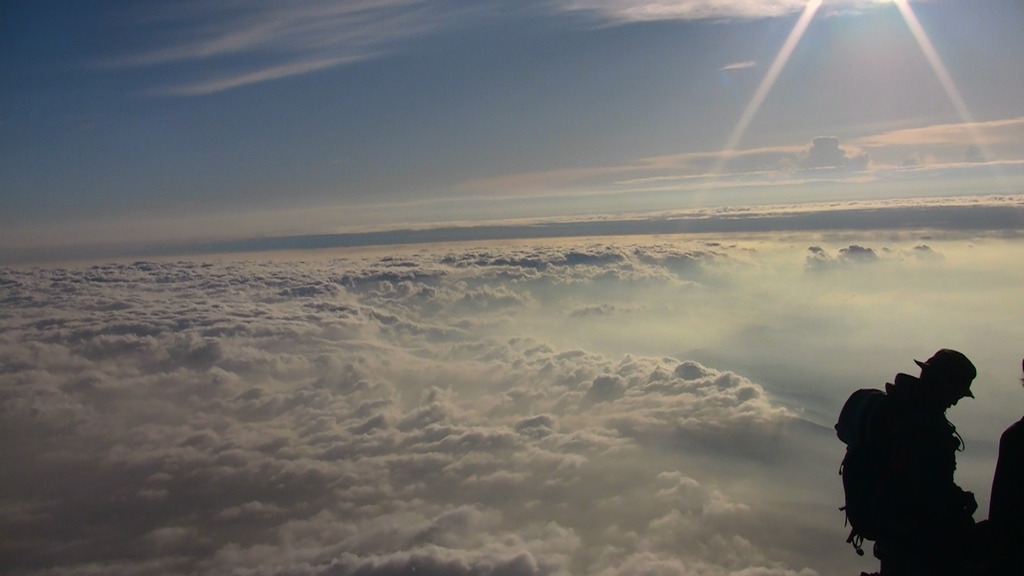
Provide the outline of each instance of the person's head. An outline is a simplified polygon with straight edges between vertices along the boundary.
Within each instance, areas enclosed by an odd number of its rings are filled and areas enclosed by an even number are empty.
[[[961,398],[966,397],[975,398],[970,387],[977,374],[976,368],[966,356],[958,351],[947,349],[941,349],[925,362],[914,360],[921,369],[921,380],[931,386],[939,396],[943,404],[948,407],[956,404]]]

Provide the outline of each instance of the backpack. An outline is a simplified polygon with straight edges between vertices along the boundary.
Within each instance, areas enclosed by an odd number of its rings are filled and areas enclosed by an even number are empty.
[[[880,408],[886,403],[887,396],[881,389],[861,389],[854,392],[844,404],[835,427],[838,438],[848,446],[839,471],[843,482],[845,505],[839,509],[846,512],[846,521],[852,528],[847,540],[854,548],[858,555],[863,555],[862,545],[864,540],[878,540],[884,528],[884,509],[880,502],[880,491],[884,483],[887,442],[875,425]]]

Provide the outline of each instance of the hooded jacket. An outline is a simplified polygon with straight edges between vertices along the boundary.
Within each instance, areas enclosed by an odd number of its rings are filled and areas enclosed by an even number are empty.
[[[885,388],[889,401],[879,419],[889,446],[886,455],[889,476],[884,485],[882,500],[890,515],[891,535],[894,540],[929,540],[932,546],[962,535],[973,526],[974,497],[955,484],[956,453],[963,448],[963,441],[945,415],[946,407],[926,382],[906,374],[898,374],[893,383],[887,383]]]

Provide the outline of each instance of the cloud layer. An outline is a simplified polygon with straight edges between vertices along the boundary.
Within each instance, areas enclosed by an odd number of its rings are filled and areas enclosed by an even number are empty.
[[[768,245],[637,241],[630,243],[557,243],[425,249],[304,261],[141,262],[76,269],[0,269],[0,458],[0,571],[23,574],[361,574],[636,574],[809,576],[866,569],[845,546],[835,473],[838,458],[829,411],[849,387],[835,371],[827,387],[788,388],[713,365],[741,366],[736,356],[811,369],[823,343],[817,330],[838,334],[825,311],[841,285],[852,295],[843,308],[859,315],[868,279],[903,268],[938,274],[949,261],[928,245],[804,244],[775,253]],[[778,253],[812,292],[775,289]],[[775,355],[771,346],[794,347],[802,354]],[[850,349],[845,363],[864,364]]]
[[[786,451],[765,438],[782,438],[798,421],[796,412],[774,404],[758,383],[690,361],[631,356],[615,359],[577,349],[560,350],[534,338],[497,336],[516,314],[577,284],[678,284],[724,255],[711,251],[590,249],[453,252],[440,257],[309,264],[139,264],[4,273],[2,451],[5,462],[0,554],[5,571],[24,573],[392,574],[608,574],[644,572],[723,574],[750,567],[781,575],[801,573],[800,560],[772,551],[782,537],[756,529],[775,514],[733,494],[692,464],[721,450],[740,461],[776,462]],[[576,306],[566,316],[591,312]]]

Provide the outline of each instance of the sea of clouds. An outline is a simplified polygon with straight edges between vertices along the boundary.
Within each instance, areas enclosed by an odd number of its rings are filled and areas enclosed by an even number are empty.
[[[1011,387],[1021,342],[1020,317],[1020,242],[1000,239],[943,240],[893,237],[869,243],[800,238],[740,241],[657,239],[509,243],[275,257],[142,262],[75,267],[0,268],[0,572],[32,575],[236,574],[241,575],[684,575],[803,576],[852,573],[875,568],[846,545],[837,468],[842,451],[831,428],[839,404],[856,387],[878,385],[943,344],[966,348],[987,380],[1003,379],[966,414],[961,429],[975,458],[965,469],[967,487],[984,493],[999,430],[1024,404]]]

